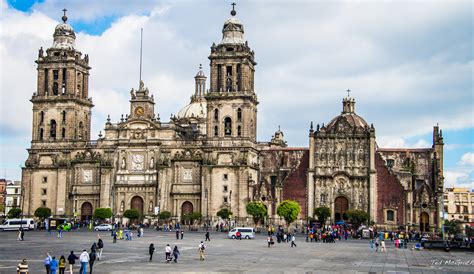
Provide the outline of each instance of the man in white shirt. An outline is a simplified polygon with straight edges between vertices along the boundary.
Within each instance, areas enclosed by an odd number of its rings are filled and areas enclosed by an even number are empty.
[[[79,258],[79,259],[81,263],[81,269],[80,273],[83,274],[87,274],[87,265],[89,261],[89,255],[86,250],[85,248]]]
[[[166,260],[167,264],[170,260],[171,262],[171,248],[169,244],[167,244],[165,248],[165,252]]]

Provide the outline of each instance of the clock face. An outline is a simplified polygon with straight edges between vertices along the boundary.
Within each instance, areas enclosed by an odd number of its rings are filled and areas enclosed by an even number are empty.
[[[142,116],[144,114],[144,110],[143,108],[139,106],[140,107],[136,107],[135,110],[135,114],[138,116]]]

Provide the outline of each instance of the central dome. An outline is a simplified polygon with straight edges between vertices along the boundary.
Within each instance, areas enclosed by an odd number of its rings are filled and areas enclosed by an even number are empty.
[[[179,111],[178,116],[177,114],[178,119],[188,118],[204,119],[208,116],[206,115],[207,111],[207,104],[205,100],[195,100],[197,101],[193,101],[189,104]]]

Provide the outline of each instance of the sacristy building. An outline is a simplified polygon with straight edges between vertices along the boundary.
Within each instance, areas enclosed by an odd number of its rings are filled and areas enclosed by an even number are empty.
[[[51,208],[54,215],[90,219],[96,207],[111,207],[116,219],[122,217],[125,210],[132,208],[139,210],[147,220],[160,211],[170,211],[177,222],[185,213],[199,212],[210,222],[217,221],[216,212],[225,207],[232,210],[234,219],[241,223],[251,222],[244,206],[251,201],[263,201],[267,206],[271,220],[277,221],[276,206],[284,199],[295,199],[302,207],[300,218],[305,221],[313,215],[315,207],[328,206],[333,210],[330,222],[345,220],[347,210],[356,209],[367,211],[374,222],[382,226],[406,226],[412,229],[430,230],[438,226],[439,206],[443,188],[443,138],[438,126],[434,127],[432,147],[424,149],[382,149],[377,146],[374,126],[369,124],[355,112],[355,100],[349,96],[343,99],[342,113],[326,124],[309,128],[309,148],[288,147],[283,133],[279,128],[269,142],[257,142],[257,112],[258,100],[254,85],[256,67],[255,54],[244,37],[244,26],[232,10],[231,17],[224,22],[221,42],[212,44],[210,51],[210,76],[208,80],[201,68],[196,75],[194,93],[189,104],[166,122],[156,113],[153,93],[141,82],[137,90],[130,90],[130,113],[116,123],[107,118],[103,132],[97,140],[91,140],[91,109],[93,105],[93,94],[89,93],[90,58],[75,47],[75,34],[65,15],[54,30],[53,45],[44,51],[40,48],[37,60],[37,89],[31,99],[33,107],[32,142],[22,175],[22,181],[25,189],[24,212],[31,216],[38,207],[45,206]]]

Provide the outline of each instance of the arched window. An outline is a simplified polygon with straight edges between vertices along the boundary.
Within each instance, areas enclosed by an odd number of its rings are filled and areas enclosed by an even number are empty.
[[[42,110],[40,113],[40,124],[43,124],[44,120],[44,113]]]
[[[219,113],[218,109],[215,109],[214,112],[214,120],[217,121],[219,120]]]
[[[224,132],[226,136],[230,136],[232,133],[232,121],[230,117],[226,117],[224,120]]]
[[[62,122],[66,122],[66,111],[62,111]]]
[[[386,213],[386,220],[388,221],[392,221],[393,223],[394,219],[394,211],[392,210],[387,210]]]
[[[56,122],[54,119],[50,121],[50,138],[51,138],[55,139],[56,137]]]
[[[39,136],[40,134],[39,139],[39,140],[43,140],[44,134],[44,129],[42,128],[40,128]]]
[[[242,119],[242,112],[241,108],[238,108],[237,113],[237,120],[240,122]]]
[[[62,128],[62,134],[61,135],[62,139],[65,139],[66,135],[66,129],[64,128]]]
[[[214,136],[218,136],[218,126],[215,126],[214,129]]]
[[[58,95],[58,84],[59,83],[55,82],[53,84],[53,95]]]

